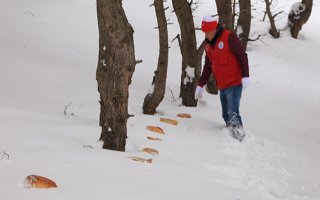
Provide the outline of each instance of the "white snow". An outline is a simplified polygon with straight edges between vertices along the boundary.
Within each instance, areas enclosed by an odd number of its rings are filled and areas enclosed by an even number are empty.
[[[292,39],[288,30],[282,31],[279,40],[263,34],[268,32],[268,22],[261,22],[265,4],[260,1],[252,1],[255,8],[251,31],[255,35],[264,35],[261,40],[248,44],[251,83],[242,95],[241,112],[247,136],[241,144],[232,137],[222,121],[219,96],[205,94],[197,109],[180,106],[179,94],[181,71],[181,55],[177,42],[171,43],[166,94],[158,109],[158,116],[142,115],[142,103],[150,86],[158,57],[158,34],[153,7],[148,7],[153,1],[122,1],[129,19],[134,29],[136,60],[142,59],[144,63],[137,65],[130,88],[129,103],[129,114],[135,115],[128,120],[128,138],[125,152],[119,152],[104,150],[100,141],[99,112],[99,97],[95,75],[98,58],[98,32],[95,0],[46,0],[36,1],[1,0],[0,15],[0,182],[0,199],[46,200],[128,199],[132,200],[163,199],[283,200],[318,200],[320,196],[320,123],[320,89],[318,49],[320,45],[318,20],[320,16],[320,0],[315,0],[312,14],[300,33],[298,39]],[[24,187],[25,177],[32,174],[45,176],[57,182],[58,189],[29,189]],[[200,26],[203,16],[215,13],[215,1],[204,0],[194,14],[196,25]],[[174,38],[179,31],[174,13],[168,8],[166,15],[176,24],[169,26],[170,39]],[[160,126],[165,132],[164,136],[146,130],[147,125]],[[134,162],[127,157],[153,158],[153,164]],[[177,119],[180,123],[176,126],[159,122],[160,117]],[[141,151],[145,146],[159,150],[160,155],[150,155]],[[294,1],[281,1],[280,8],[285,8],[287,14]],[[281,14],[277,23],[280,27],[286,24],[287,15]],[[179,113],[192,113],[192,119],[182,119],[175,116]],[[163,141],[148,141],[147,136],[160,137]],[[198,41],[204,38],[200,30],[197,34]]]
[[[186,77],[185,77],[183,82],[185,86],[188,82],[192,83],[195,76],[195,68],[193,67],[187,66],[185,70],[186,74]]]
[[[300,2],[297,2],[293,4],[290,10],[290,13],[293,14],[294,14],[294,19],[296,20],[300,19],[301,15],[300,17],[300,13],[304,12],[306,9],[306,5],[304,3]],[[288,22],[289,26],[292,26],[292,22],[288,21],[290,22]]]
[[[243,32],[242,26],[240,25],[238,26],[237,27],[237,35],[241,35]]]
[[[291,8],[290,12],[294,12],[295,15],[299,15],[301,13],[305,11],[306,7],[307,6],[303,3],[301,2],[297,2],[293,4]]]
[[[147,93],[151,95],[152,94],[154,93],[154,84],[152,84],[149,88]]]
[[[105,68],[107,66],[104,59],[100,61]]]

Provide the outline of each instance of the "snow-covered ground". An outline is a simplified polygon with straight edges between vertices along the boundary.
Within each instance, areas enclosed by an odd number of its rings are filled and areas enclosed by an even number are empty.
[[[282,30],[280,39],[274,39],[267,35],[249,45],[248,50],[250,65],[251,85],[243,92],[241,110],[247,136],[241,144],[231,137],[222,120],[219,97],[206,94],[197,108],[188,108],[179,105],[180,64],[181,58],[177,42],[171,43],[167,87],[165,98],[158,109],[158,116],[142,115],[142,103],[151,83],[158,56],[158,36],[153,7],[148,7],[153,1],[123,1],[128,18],[134,28],[136,58],[144,60],[142,64],[137,65],[130,88],[129,113],[135,115],[129,119],[126,152],[115,152],[102,149],[102,144],[99,140],[100,128],[98,124],[99,110],[99,97],[95,75],[98,53],[98,30],[94,0],[31,0],[27,1],[1,0],[0,19],[0,200],[24,200],[49,199],[53,200],[88,199],[168,199],[279,200],[318,200],[320,196],[320,105],[320,88],[318,50],[320,43],[320,30],[319,26],[320,0],[314,0],[313,13],[296,40],[291,38],[288,30]],[[31,174],[36,174],[52,178],[58,185],[58,189],[26,189],[23,184],[25,177]],[[261,22],[264,6],[260,0],[252,2],[256,9],[253,13],[252,34],[265,34],[268,30],[268,22]],[[195,13],[195,23],[199,25],[203,15],[215,13],[214,1],[202,0],[199,8]],[[287,0],[277,4],[277,8],[287,13],[294,0]],[[147,125],[161,126],[166,135],[158,135],[146,129]],[[135,162],[127,159],[132,156],[154,159],[152,164]],[[176,126],[159,122],[160,117],[177,119],[180,123]],[[141,152],[144,147],[156,148],[161,153],[155,156]],[[178,24],[169,25],[170,40],[178,33]],[[282,29],[286,21],[286,13],[278,18],[277,25]],[[188,113],[192,115],[192,119],[181,119],[175,116],[179,113]],[[148,141],[147,136],[161,137],[163,141]],[[175,15],[169,9],[166,15],[175,23]],[[203,33],[197,32],[197,39],[203,38]]]

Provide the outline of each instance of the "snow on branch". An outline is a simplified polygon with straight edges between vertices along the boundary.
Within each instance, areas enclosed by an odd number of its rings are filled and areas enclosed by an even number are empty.
[[[195,68],[193,67],[187,66],[186,70],[185,68],[186,76],[187,77],[185,77],[183,82],[185,86],[187,83],[192,83],[195,76]]]

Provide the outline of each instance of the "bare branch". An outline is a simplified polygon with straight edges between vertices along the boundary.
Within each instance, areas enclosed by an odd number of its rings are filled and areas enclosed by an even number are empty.
[[[0,160],[4,160],[3,159],[6,155],[8,161],[10,157],[9,154],[8,154],[4,151],[0,153],[2,154],[2,155]]]
[[[83,145],[83,148],[87,148],[94,149],[92,146],[88,145]]]
[[[254,39],[249,38],[248,41],[252,42],[256,41],[260,39],[261,35],[260,34]]]
[[[68,103],[70,104],[63,106],[65,107],[64,110],[64,115],[66,116],[67,115],[67,111],[69,107],[72,103]]]
[[[267,11],[265,11],[264,14],[262,21],[263,22],[264,22],[267,15]]]
[[[173,101],[176,102],[176,98],[175,100],[173,92],[170,87],[168,87],[166,88],[170,91]]]
[[[273,19],[274,18],[278,15],[284,12],[285,11],[281,11],[273,15]]]
[[[215,14],[210,16],[214,17],[218,17],[220,15],[217,14]]]
[[[29,14],[33,17],[35,17],[35,14],[33,12],[29,11],[25,11],[24,14]]]
[[[180,48],[181,54],[182,52],[182,44],[180,36],[180,34],[176,34],[178,35],[174,38],[173,39],[171,42],[175,42],[173,41],[177,39],[178,41],[178,43]]]
[[[142,63],[144,61],[142,60],[136,60],[135,63],[138,64]]]
[[[201,44],[198,48],[197,51],[197,55],[199,55],[202,50],[203,52],[205,44],[205,40],[203,40]],[[202,54],[201,55],[202,57]]]

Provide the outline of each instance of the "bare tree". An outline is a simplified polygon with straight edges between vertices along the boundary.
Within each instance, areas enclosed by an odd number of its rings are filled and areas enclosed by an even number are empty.
[[[219,22],[226,28],[230,30],[233,30],[234,28],[234,21],[232,5],[231,0],[215,0],[219,17]]]
[[[263,21],[264,21],[266,15],[268,16],[271,27],[269,30],[269,34],[273,36],[274,38],[278,38],[280,37],[280,33],[278,29],[276,28],[275,21],[275,17],[280,14],[282,13],[282,11],[275,14],[272,14],[271,9],[271,7],[273,0],[269,1],[270,0],[265,0],[266,8],[266,9]]]
[[[135,68],[135,57],[133,37],[133,30],[126,17],[121,1],[105,0],[97,0],[97,13],[99,32],[99,58],[97,66],[96,77],[98,84],[98,90],[100,94],[100,119],[99,123],[102,129],[100,139],[103,140],[103,148],[112,150],[125,151],[127,132],[128,102],[128,95],[129,97],[128,87],[131,81],[131,78]]]
[[[192,12],[192,7],[193,1],[183,0],[172,0],[173,7],[177,17],[179,23],[181,34],[181,39],[179,33],[176,38],[178,40],[182,56],[182,69],[180,89],[180,96],[182,99],[182,105],[194,107],[198,104],[194,97],[195,90],[201,71],[201,59],[204,51],[203,46],[204,42],[198,49],[196,40],[194,22]]]
[[[238,33],[239,38],[244,48],[246,49],[247,44],[249,40],[249,36],[251,24],[251,0],[215,0],[218,12],[219,18],[219,23],[221,24],[227,29]]]
[[[250,29],[251,25],[251,0],[239,0],[239,4],[240,12],[237,27],[238,29],[241,28],[241,34],[239,34],[239,38],[244,48],[245,49],[246,49],[249,38]]]
[[[216,83],[215,77],[211,76],[210,76],[205,86],[207,92],[211,94],[215,94],[214,95],[218,94],[218,89]]]
[[[163,0],[154,0],[154,5],[157,18],[159,33],[159,45],[160,47],[157,70],[154,72],[153,83],[152,81],[153,90],[151,93],[147,94],[144,100],[143,107],[143,114],[149,114],[153,115],[156,111],[156,109],[163,99],[164,98],[166,83],[167,74],[168,60],[168,35],[167,22],[165,14],[165,8],[164,10]]]
[[[303,0],[300,2],[294,3],[289,14],[288,19],[288,26],[290,27],[291,35],[293,38],[297,38],[300,30],[301,30],[303,25],[307,22],[312,12],[313,0]]]

